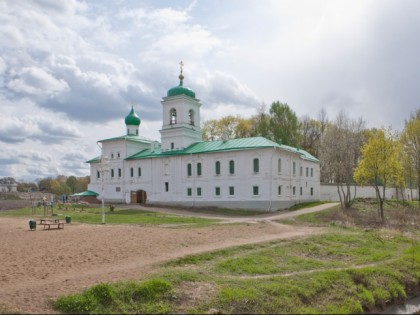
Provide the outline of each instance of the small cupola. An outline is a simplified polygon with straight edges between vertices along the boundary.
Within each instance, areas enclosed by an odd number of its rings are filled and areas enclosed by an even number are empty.
[[[183,73],[183,63],[182,60],[180,64],[181,66],[181,71],[179,77],[180,82],[178,86],[173,87],[168,90],[167,95],[168,97],[172,96],[181,95],[191,96],[189,97],[195,98],[195,93],[192,89],[183,86],[183,82],[184,78]]]
[[[133,106],[130,112],[125,118],[125,123],[127,127],[127,135],[138,135],[138,129],[140,125],[141,121],[139,117],[135,112]]]

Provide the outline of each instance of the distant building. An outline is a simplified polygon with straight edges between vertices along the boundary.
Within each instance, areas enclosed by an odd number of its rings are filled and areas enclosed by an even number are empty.
[[[139,134],[140,119],[133,108],[125,119],[126,135],[98,141],[102,144],[102,156],[108,158],[105,172],[105,163],[101,165],[101,156],[89,160],[91,181],[88,189],[97,192],[102,196],[102,182],[104,186],[104,199],[109,202],[142,203],[201,207],[206,206],[243,209],[274,210],[285,208],[297,203],[318,200],[320,195],[320,175],[319,160],[305,151],[268,140],[262,137],[234,139],[203,142],[200,124],[200,103],[191,89],[183,86],[182,68],[179,85],[171,88],[161,102],[163,109],[163,123],[161,132],[161,143],[143,138]]]
[[[17,183],[14,178],[10,177],[6,177],[4,178],[0,178],[0,192],[17,192]]]

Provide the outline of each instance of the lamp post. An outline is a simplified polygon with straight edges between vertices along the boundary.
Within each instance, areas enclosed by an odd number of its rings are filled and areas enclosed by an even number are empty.
[[[104,182],[105,175],[108,171],[108,157],[103,155],[101,157],[100,165],[101,183],[101,188],[102,208],[102,224],[105,224],[105,212],[104,195],[105,191]]]

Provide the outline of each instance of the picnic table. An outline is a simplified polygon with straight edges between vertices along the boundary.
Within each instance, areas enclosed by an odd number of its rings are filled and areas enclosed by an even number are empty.
[[[64,222],[60,222],[60,219],[40,219],[39,224],[44,226],[44,230],[46,229],[50,230],[52,228],[60,229],[64,229]]]

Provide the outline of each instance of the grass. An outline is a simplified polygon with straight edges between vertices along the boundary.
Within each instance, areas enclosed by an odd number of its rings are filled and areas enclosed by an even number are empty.
[[[409,239],[398,234],[387,231],[367,232],[356,228],[350,231],[345,231],[332,227],[327,234],[291,240],[281,240],[258,244],[235,247],[202,254],[189,256],[168,262],[162,265],[159,272],[144,282],[121,282],[106,289],[93,287],[82,293],[61,298],[55,304],[56,309],[65,313],[206,313],[210,311],[228,313],[361,313],[378,309],[390,301],[404,300],[410,293],[409,289],[417,286],[420,280],[420,246],[413,247]],[[155,282],[166,289],[151,289],[148,298],[141,294],[142,298],[134,299],[136,288],[145,286]],[[198,288],[207,288],[200,297]]]
[[[193,217],[189,217],[178,215],[172,215],[151,211],[128,209],[116,209],[110,212],[108,207],[106,209],[105,215],[107,224],[127,224],[150,225],[168,225],[181,226],[185,225],[198,227],[199,226],[207,226],[216,222],[219,220]],[[54,218],[59,218],[64,220],[65,216],[71,216],[72,222],[76,222],[94,224],[102,224],[102,208],[93,208],[84,206],[83,209],[79,207],[74,210],[55,209],[54,213],[59,214]],[[37,206],[36,210],[36,214],[32,216],[32,208],[26,208],[0,212],[0,216],[34,217],[43,217],[44,210]]]

